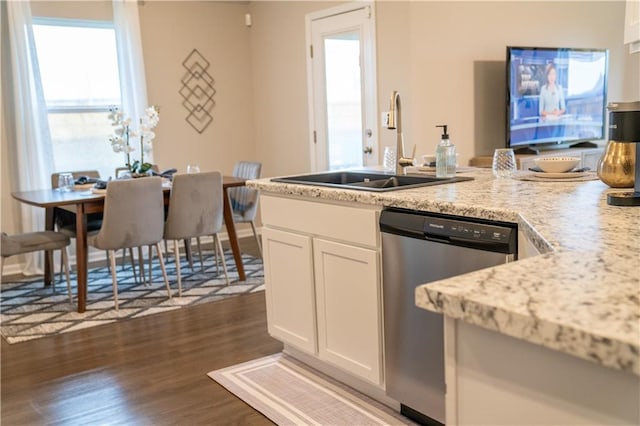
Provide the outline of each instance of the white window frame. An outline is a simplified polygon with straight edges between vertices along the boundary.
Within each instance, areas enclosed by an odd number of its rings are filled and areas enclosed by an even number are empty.
[[[33,17],[32,19],[32,25],[44,26],[42,25],[84,28],[97,28],[110,29],[116,33],[113,21],[77,19],[42,17]],[[81,107],[82,106],[55,106],[51,107],[47,103],[46,108],[48,114],[53,113],[73,113],[96,112],[103,112],[108,113],[111,105],[101,105]],[[122,97],[120,93],[120,103],[117,107],[122,108]]]
[[[79,166],[78,161],[58,156],[61,152],[58,143],[64,141],[64,139],[53,138],[55,129],[51,129],[51,147],[54,154],[54,169],[58,171],[96,169],[101,175],[105,179],[110,176],[115,177],[115,168],[125,165],[126,161],[122,154],[114,153],[112,158],[103,156],[108,152],[113,151],[109,145],[109,138],[113,130],[109,124],[108,116],[110,107],[115,105],[122,110],[123,101],[121,88],[113,92],[113,97],[118,96],[113,101],[101,100],[105,103],[95,103],[91,105],[86,105],[83,98],[79,97],[76,104],[54,105],[46,97],[46,87],[45,90],[45,100],[47,117],[51,126],[53,120],[67,119],[76,120],[75,116],[81,116],[87,114],[104,116],[104,132],[91,132],[86,134],[90,137],[91,143],[81,146],[82,153],[78,158],[88,160],[80,162],[84,166]],[[115,25],[113,21],[44,17],[32,17],[32,26],[49,26],[84,29],[88,30],[99,29],[110,30],[116,38]],[[116,67],[114,71],[120,80],[119,54],[115,55]],[[100,139],[104,140],[102,146],[96,145]],[[103,125],[92,120],[88,123]],[[38,46],[36,41],[36,52]]]

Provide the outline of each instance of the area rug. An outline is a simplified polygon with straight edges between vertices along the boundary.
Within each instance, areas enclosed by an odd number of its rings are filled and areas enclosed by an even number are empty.
[[[284,354],[279,353],[208,373],[207,375],[278,425],[414,425],[411,421],[385,406],[350,388],[343,385]]]
[[[148,315],[160,313],[191,305],[215,301],[232,296],[264,290],[264,277],[262,260],[248,255],[243,255],[246,281],[238,281],[238,274],[231,252],[225,250],[225,258],[231,283],[228,287],[221,269],[217,274],[213,253],[204,251],[204,267],[201,271],[198,255],[194,255],[194,271],[191,270],[184,256],[181,264],[182,297],[177,297],[177,285],[175,264],[172,255],[165,263],[173,298],[169,300],[158,262],[153,262],[153,279],[150,285],[135,280],[132,268],[129,263],[123,268],[117,266],[119,310],[114,309],[113,293],[111,275],[107,267],[89,269],[87,307],[85,313],[77,313],[77,301],[69,302],[65,279],[56,282],[56,289],[44,288],[42,276],[11,282],[3,282],[0,288],[0,332],[7,342],[14,343]],[[73,296],[76,294],[75,278],[72,274],[71,279]]]

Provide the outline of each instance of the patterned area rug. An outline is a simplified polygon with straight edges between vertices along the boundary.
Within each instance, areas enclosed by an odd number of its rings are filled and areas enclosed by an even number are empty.
[[[208,373],[209,377],[213,379],[274,422],[279,425],[412,425],[414,423],[387,407],[348,387],[343,385],[288,356],[279,353]]]
[[[231,283],[228,287],[221,268],[217,274],[213,252],[203,252],[205,269],[201,270],[198,256],[194,253],[194,268],[192,272],[184,256],[182,256],[181,276],[182,280],[182,297],[178,297],[175,264],[172,256],[165,256],[165,265],[173,297],[169,300],[157,257],[153,263],[153,281],[150,285],[135,281],[131,264],[127,263],[124,269],[117,265],[119,311],[114,309],[111,275],[107,267],[89,269],[87,311],[77,314],[75,275],[71,275],[72,291],[74,295],[73,303],[69,302],[65,279],[56,282],[56,292],[51,288],[45,288],[41,276],[12,282],[3,282],[0,288],[0,332],[7,342],[14,343],[106,324],[126,319],[164,312],[190,305],[215,301],[232,296],[264,290],[264,278],[262,260],[243,254],[246,281],[238,281],[238,274],[231,253],[225,250],[225,257]]]

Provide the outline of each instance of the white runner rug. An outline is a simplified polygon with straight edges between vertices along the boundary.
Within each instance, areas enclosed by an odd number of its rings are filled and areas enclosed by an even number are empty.
[[[208,376],[216,381],[278,425],[410,425],[414,423],[387,407],[345,386],[338,384],[285,355],[279,353],[208,373]]]

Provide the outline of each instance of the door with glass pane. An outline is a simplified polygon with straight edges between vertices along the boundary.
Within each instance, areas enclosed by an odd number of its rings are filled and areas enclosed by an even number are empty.
[[[320,12],[307,16],[308,36],[310,40],[308,65],[310,90],[311,162],[313,171],[340,169],[376,165],[378,161],[375,79],[375,50],[373,5],[368,3],[357,3]]]

